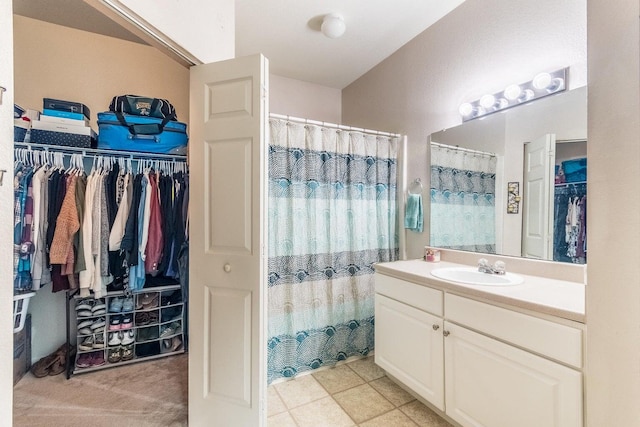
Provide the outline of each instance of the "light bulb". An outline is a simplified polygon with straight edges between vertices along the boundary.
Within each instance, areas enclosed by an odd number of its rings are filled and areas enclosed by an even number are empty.
[[[496,108],[499,109],[503,109],[509,106],[509,102],[508,100],[504,98],[500,98],[496,103]]]
[[[522,91],[521,87],[519,85],[513,84],[504,89],[504,97],[508,100],[512,101],[517,99],[520,95]]]
[[[464,103],[460,105],[459,109],[459,113],[464,117],[466,117],[470,115],[473,111],[473,106],[469,103]]]
[[[556,92],[564,87],[564,79],[560,78],[554,78],[551,82],[549,86],[547,87],[547,91],[550,93]]]
[[[481,97],[479,102],[481,106],[485,108],[485,109],[489,109],[495,105],[496,101],[495,97],[492,95],[487,94]]]
[[[324,17],[321,27],[321,30],[324,35],[330,38],[337,38],[343,35],[346,29],[346,25],[342,16],[338,14],[332,13]]]
[[[517,101],[520,103],[529,101],[530,100],[534,97],[534,93],[533,90],[529,89],[524,90],[526,91],[521,92],[523,93],[518,97]]]
[[[533,87],[539,90],[541,90],[545,89],[551,85],[552,79],[550,74],[548,73],[540,73],[534,77],[533,82],[532,80]]]

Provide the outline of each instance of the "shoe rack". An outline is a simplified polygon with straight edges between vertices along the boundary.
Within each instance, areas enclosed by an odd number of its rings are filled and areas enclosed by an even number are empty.
[[[127,295],[123,292],[110,292],[103,298],[97,299],[74,296],[70,309],[75,313],[69,317],[75,317],[75,344],[77,351],[69,373],[77,374],[178,354],[184,353],[184,333],[183,329],[185,312],[180,285],[171,285],[157,288],[144,289],[140,292]]]

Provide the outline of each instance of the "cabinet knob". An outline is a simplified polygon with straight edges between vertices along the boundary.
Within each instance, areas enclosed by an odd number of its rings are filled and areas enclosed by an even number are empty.
[[[228,262],[227,264],[225,264],[223,268],[225,272],[229,273],[231,270],[231,266]]]
[[[450,331],[444,330],[443,333],[444,336],[446,337],[450,335]]]
[[[434,331],[436,331],[441,327],[437,324],[433,324],[432,327]]]

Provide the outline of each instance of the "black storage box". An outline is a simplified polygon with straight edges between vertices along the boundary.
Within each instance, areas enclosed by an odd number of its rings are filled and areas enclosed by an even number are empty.
[[[90,111],[88,107],[82,103],[48,98],[43,98],[43,110],[54,110],[67,112],[74,113],[80,113],[84,115],[87,119],[90,119]]]

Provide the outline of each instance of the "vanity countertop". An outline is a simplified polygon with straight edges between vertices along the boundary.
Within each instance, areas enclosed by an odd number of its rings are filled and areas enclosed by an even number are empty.
[[[453,292],[460,295],[479,298],[489,301],[508,305],[569,320],[585,323],[585,284],[518,273],[524,280],[523,284],[508,286],[491,286],[469,285],[440,279],[430,275],[431,271],[438,268],[455,267],[469,267],[469,265],[447,262],[432,263],[421,260],[408,260],[375,264],[376,272],[430,287]]]

